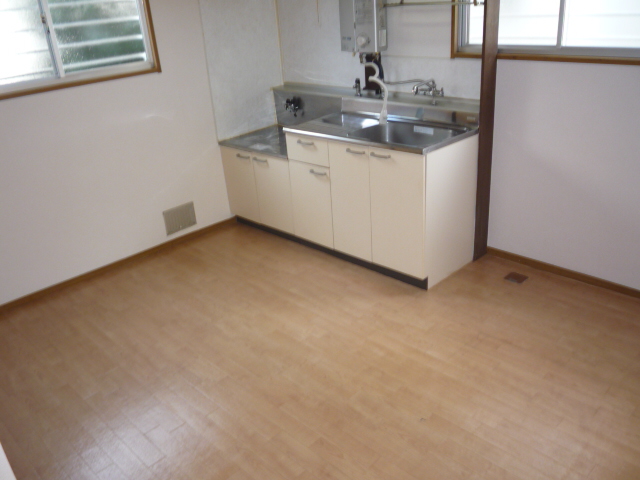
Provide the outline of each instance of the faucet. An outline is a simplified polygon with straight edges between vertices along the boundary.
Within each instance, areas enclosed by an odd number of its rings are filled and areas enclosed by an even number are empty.
[[[387,122],[387,113],[388,91],[387,85],[379,77],[380,72],[378,66],[372,62],[368,62],[363,65],[366,67],[371,67],[375,70],[375,74],[370,76],[368,80],[377,84],[381,87],[382,91],[382,95],[383,103],[379,118],[379,124],[384,126]]]
[[[293,98],[287,98],[285,102],[285,110],[291,112],[295,118],[297,115],[298,111],[301,111],[301,115],[303,113],[302,98],[293,96]]]
[[[415,84],[412,88],[413,95],[417,95],[421,90],[420,89],[421,86],[427,86],[427,88],[435,88],[436,84],[434,79],[428,79],[430,80],[420,82]]]
[[[355,83],[353,87],[356,91],[356,96],[361,97],[362,95],[361,89],[361,85],[360,78],[356,78],[355,81]]]
[[[425,82],[420,82],[413,86],[412,90],[414,95],[421,93],[432,97],[432,104],[436,106],[436,96],[444,97],[444,89],[442,88],[438,91],[435,80],[431,79]],[[426,88],[419,88],[424,86]]]

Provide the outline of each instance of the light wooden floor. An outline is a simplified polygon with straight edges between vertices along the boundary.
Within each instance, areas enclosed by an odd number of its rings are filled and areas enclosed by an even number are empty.
[[[309,480],[596,479],[640,479],[640,301],[490,257],[473,264],[427,292],[243,225],[233,225],[3,314],[0,320],[0,440],[19,479],[130,479]],[[522,286],[506,282],[502,277],[513,270],[531,276]]]

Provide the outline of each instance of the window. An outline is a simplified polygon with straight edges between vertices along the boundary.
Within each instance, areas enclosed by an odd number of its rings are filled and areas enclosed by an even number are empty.
[[[520,56],[537,55],[548,59],[574,57],[578,61],[587,59],[628,59],[629,61],[616,63],[640,63],[640,0],[500,0],[499,58],[516,58]],[[458,8],[455,25],[457,42],[454,55],[466,56],[480,53],[482,43],[484,6],[465,5]]]
[[[148,6],[144,0],[0,0],[0,98],[13,96],[159,70],[153,39]]]

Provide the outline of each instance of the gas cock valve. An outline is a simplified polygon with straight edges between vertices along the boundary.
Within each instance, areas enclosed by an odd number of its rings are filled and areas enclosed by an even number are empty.
[[[298,112],[303,113],[302,98],[293,96],[295,97],[286,99],[285,104],[285,110],[291,112],[295,118],[297,116]]]

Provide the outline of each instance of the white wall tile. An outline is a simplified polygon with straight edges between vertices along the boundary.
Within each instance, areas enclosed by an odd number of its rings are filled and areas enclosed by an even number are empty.
[[[218,136],[221,140],[274,124],[276,120],[272,94],[270,88],[282,84],[282,76],[276,12],[274,0],[229,1],[225,0],[200,0],[206,47],[209,75],[217,122]]]
[[[473,59],[450,59],[451,7],[408,6],[388,9],[389,50],[382,54],[385,79],[391,81],[418,78],[435,78],[439,86],[444,87],[446,95],[466,98],[479,98],[480,84],[480,61]],[[360,77],[364,82],[364,69],[358,58],[340,49],[339,5],[338,0],[277,0],[278,7],[283,64],[284,80],[291,82],[314,83],[347,87],[353,85],[355,77]],[[392,90],[410,91],[411,85],[391,87]]]

